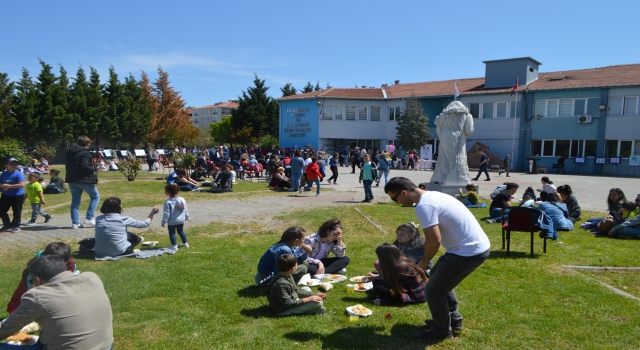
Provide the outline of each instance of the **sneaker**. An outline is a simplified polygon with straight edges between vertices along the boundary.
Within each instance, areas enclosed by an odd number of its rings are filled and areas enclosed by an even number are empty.
[[[490,179],[486,179],[483,181],[492,181]]]
[[[321,307],[305,312],[305,314],[310,315],[320,314],[324,314],[326,312],[326,308],[323,306],[319,306]]]
[[[342,274],[342,275],[346,274],[347,271],[346,268],[342,268],[341,270],[337,271],[337,274]]]
[[[510,175],[506,175],[506,177],[510,177]]]
[[[74,229],[78,229],[82,227],[84,227],[80,225],[82,224],[72,224],[72,227],[70,228]]]
[[[90,227],[96,226],[95,225],[95,219],[90,219],[92,220],[86,219],[85,219],[83,223],[82,222],[81,227],[85,228]]]
[[[182,248],[188,248],[190,247],[188,243],[183,243],[179,246]]]
[[[474,179],[470,179],[473,181],[478,181],[478,178],[472,178]]]
[[[4,227],[0,228],[0,232],[10,232],[11,228],[10,227],[2,226]]]
[[[365,199],[360,202],[362,203],[369,203],[369,199]]]
[[[301,186],[298,190],[299,193],[301,194],[303,192],[303,188]]]
[[[37,223],[34,221],[28,221],[28,222],[21,224],[27,226],[34,225]]]
[[[486,222],[491,224],[496,223],[496,220],[494,219],[487,219]]]
[[[18,227],[15,227],[11,229],[10,232],[15,233],[19,232],[22,230]]]
[[[45,219],[44,223],[48,223],[53,217],[52,215],[47,215],[49,216],[45,217]]]
[[[334,183],[334,185],[338,185],[338,183],[334,181],[333,185]]]
[[[419,332],[414,332],[413,335],[415,338],[428,340],[432,342],[440,342],[446,339],[450,339],[453,338],[451,331],[446,334],[441,336],[437,335],[434,334],[429,331],[421,331]]]
[[[315,195],[317,196],[321,196],[321,194],[319,193],[317,194]]]
[[[460,320],[456,321],[452,319],[451,322],[451,329],[454,331],[462,331],[463,329],[462,320]],[[431,328],[434,324],[433,320],[431,319],[426,319],[425,322],[428,328]]]
[[[169,250],[176,251],[178,250],[178,246],[176,245],[172,245],[169,249]]]

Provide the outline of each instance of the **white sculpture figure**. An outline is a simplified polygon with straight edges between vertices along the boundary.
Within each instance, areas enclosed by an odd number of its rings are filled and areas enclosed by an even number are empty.
[[[469,176],[466,149],[466,139],[474,132],[474,125],[472,116],[464,105],[459,101],[452,101],[435,120],[436,130],[440,140],[439,144],[437,165],[430,182],[442,185],[463,186],[469,183]]]

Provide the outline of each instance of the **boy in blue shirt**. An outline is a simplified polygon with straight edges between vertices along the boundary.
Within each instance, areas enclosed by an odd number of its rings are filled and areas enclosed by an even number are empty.
[[[15,158],[7,158],[6,169],[0,176],[0,183],[2,187],[2,193],[0,197],[0,215],[3,225],[0,232],[13,232],[15,233],[20,231],[20,227],[25,181],[24,176],[21,172],[17,171],[20,162]],[[13,220],[9,219],[8,210],[11,208],[13,212]]]

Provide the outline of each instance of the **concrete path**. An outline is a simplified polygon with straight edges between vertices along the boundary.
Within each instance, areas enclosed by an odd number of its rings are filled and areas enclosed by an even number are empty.
[[[212,199],[189,203],[189,208],[193,221],[190,225],[203,225],[213,222],[233,224],[251,222],[268,222],[273,216],[303,208],[348,205],[360,202],[364,197],[363,187],[358,182],[358,168],[355,175],[350,173],[351,168],[341,167],[339,171],[338,185],[322,183],[321,188],[331,188],[333,191],[322,191],[322,196],[316,198],[315,190],[301,194],[285,192],[280,196],[255,196],[249,200],[229,199],[223,201],[217,200],[212,194]],[[621,187],[628,199],[633,200],[640,191],[640,181],[636,178],[625,178],[548,174],[555,185],[570,184],[583,210],[606,211],[606,198],[611,187]],[[10,249],[15,246],[41,247],[48,242],[61,239],[79,239],[93,236],[93,229],[70,229],[71,223],[69,215],[56,215],[49,224],[41,224],[34,226],[23,227],[20,233],[0,233],[0,247]],[[473,182],[480,186],[480,195],[486,197],[498,185],[508,180],[520,184],[520,189],[515,196],[520,197],[526,187],[541,188],[540,179],[543,175],[528,175],[520,173],[512,173],[511,177],[499,176],[495,172],[491,172],[491,181]],[[430,181],[431,171],[392,170],[390,176],[404,176],[417,183]],[[125,203],[125,215],[138,219],[145,219],[151,208],[127,208]],[[384,182],[373,188],[374,202],[387,202],[391,200],[384,194]],[[151,226],[152,229],[160,229],[161,217],[156,216]]]

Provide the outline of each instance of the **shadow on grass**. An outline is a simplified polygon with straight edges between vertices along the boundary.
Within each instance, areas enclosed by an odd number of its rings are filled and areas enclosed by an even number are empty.
[[[333,203],[349,203],[356,204],[361,203],[361,201],[357,200],[343,200],[339,201],[333,201]]]
[[[66,227],[62,226],[55,226],[49,225],[43,226],[39,225],[35,225],[33,226],[21,226],[21,231],[27,232],[36,231],[41,231],[62,230],[67,230],[71,228],[67,226]]]
[[[522,251],[516,251],[510,250],[510,254],[508,257],[506,250],[492,250],[488,258],[489,259],[524,259],[522,258],[536,259],[540,257],[543,253],[538,254],[536,251],[536,247],[534,245],[534,256],[532,257],[530,256],[530,252],[528,249],[526,252]],[[542,251],[542,247],[539,247],[541,253]]]
[[[75,259],[73,260],[95,260],[95,254],[93,253],[87,253],[81,254],[77,252],[71,256]]]
[[[260,293],[259,286],[255,285],[250,285],[238,291],[237,292],[238,297],[243,298],[257,298],[261,297]]]
[[[244,316],[252,318],[275,318],[277,317],[269,307],[268,305],[264,305],[259,307],[251,309],[243,309],[239,312]]]
[[[405,324],[396,324],[392,327],[389,335],[385,335],[379,334],[386,329],[380,326],[366,326],[358,327],[355,323],[353,326],[340,329],[330,334],[326,335],[315,332],[291,332],[284,335],[287,339],[300,342],[306,342],[316,340],[322,341],[322,349],[404,349],[411,350],[424,349],[426,345],[424,341],[413,339],[411,333],[425,329],[424,326]]]

